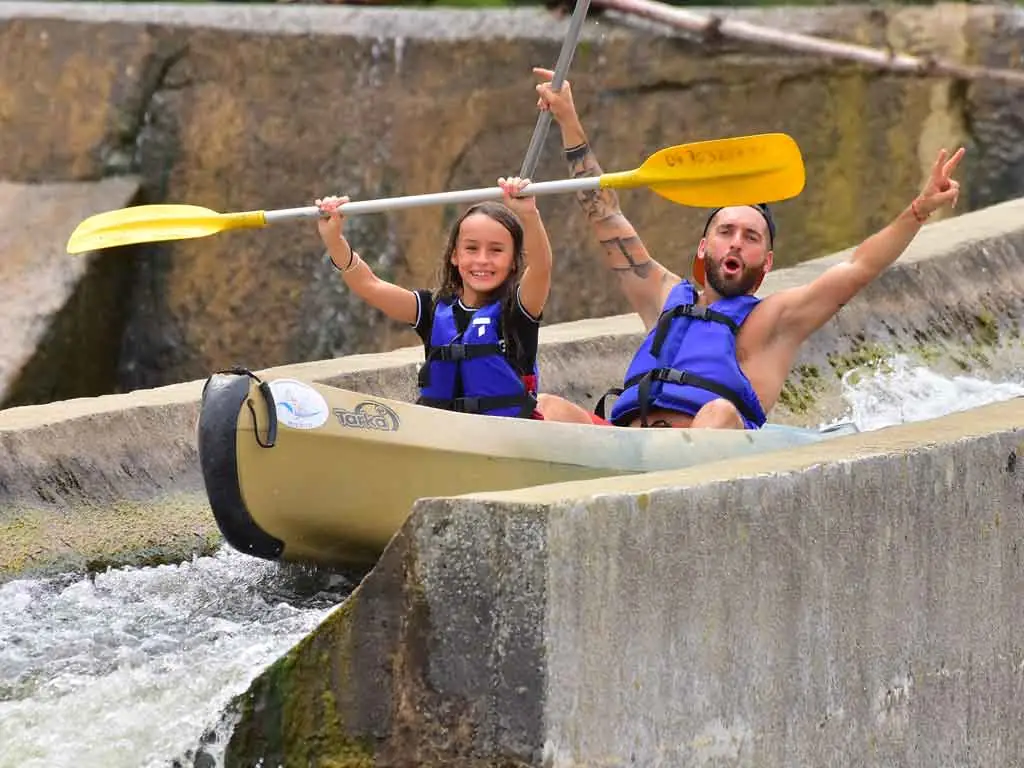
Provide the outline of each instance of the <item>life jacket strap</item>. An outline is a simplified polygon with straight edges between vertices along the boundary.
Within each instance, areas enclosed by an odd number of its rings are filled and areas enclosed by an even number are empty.
[[[475,414],[484,413],[502,408],[520,406],[520,412],[516,417],[525,418],[530,418],[537,405],[537,399],[528,393],[516,395],[510,395],[483,397],[462,397],[447,399],[419,397],[417,404],[458,412]]]
[[[707,390],[732,403],[743,417],[756,424],[760,422],[760,417],[747,405],[739,394],[727,387],[704,377],[672,368],[658,368],[628,379],[623,388],[610,388],[597,402],[594,413],[601,418],[605,418],[605,402],[608,395],[618,396],[631,386],[638,385],[638,401],[642,427],[649,427],[647,419],[651,403],[650,388],[655,381],[676,384],[693,386]]]
[[[609,395],[618,396],[624,392],[624,388],[614,387],[606,391],[598,401],[593,412],[600,418],[605,419],[605,402]]]
[[[423,388],[429,386],[430,377],[429,372],[431,361],[458,362],[496,355],[504,356],[507,348],[504,340],[494,344],[470,344],[454,343],[443,346],[431,347],[419,372],[418,379],[418,387]]]
[[[653,357],[657,358],[659,354],[670,329],[672,321],[679,317],[685,317],[719,323],[728,326],[734,335],[738,333],[740,327],[733,319],[726,315],[702,305],[690,304],[682,304],[663,312],[659,317],[650,352]]]
[[[692,386],[709,391],[733,404],[742,416],[753,423],[759,423],[760,419],[737,392],[719,383],[698,375],[671,368],[657,368],[632,378],[626,382],[626,389],[634,385],[638,385],[638,398],[642,427],[648,427],[647,417],[651,403],[650,388],[655,381],[674,384]]]

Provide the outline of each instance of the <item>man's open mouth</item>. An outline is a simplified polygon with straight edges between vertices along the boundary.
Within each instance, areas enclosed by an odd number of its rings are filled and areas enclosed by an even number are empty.
[[[722,264],[723,270],[726,274],[731,276],[739,273],[742,271],[743,265],[741,260],[735,257],[727,257]]]

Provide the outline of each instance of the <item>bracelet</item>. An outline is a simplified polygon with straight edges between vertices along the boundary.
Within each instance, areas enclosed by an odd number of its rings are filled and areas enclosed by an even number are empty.
[[[353,251],[348,265],[340,271],[344,274],[354,269],[360,265],[362,261],[357,252]]]
[[[354,251],[349,245],[350,257],[345,267],[344,268],[340,267],[328,253],[329,259],[332,266],[337,272],[344,272],[349,270],[352,266],[355,255]]]
[[[930,213],[923,216],[920,214],[917,208],[918,202],[918,198],[915,198],[912,202],[910,207],[913,215],[918,223],[924,223],[928,219],[931,214]]]
[[[567,160],[571,162],[580,159],[586,155],[589,150],[589,145],[587,141],[580,144],[563,150]]]

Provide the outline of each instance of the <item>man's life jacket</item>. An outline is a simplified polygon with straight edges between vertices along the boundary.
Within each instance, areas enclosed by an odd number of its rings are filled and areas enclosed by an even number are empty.
[[[595,413],[603,417],[604,401],[608,394],[620,394],[611,412],[611,421],[618,425],[628,424],[639,414],[642,426],[646,426],[649,409],[660,408],[695,415],[703,405],[720,397],[732,403],[743,418],[747,428],[760,428],[767,419],[756,393],[739,366],[736,356],[736,333],[761,299],[748,295],[720,299],[707,307],[697,305],[697,294],[692,284],[683,279],[670,293],[658,321],[640,346],[627,371],[623,387],[612,389],[598,403]]]

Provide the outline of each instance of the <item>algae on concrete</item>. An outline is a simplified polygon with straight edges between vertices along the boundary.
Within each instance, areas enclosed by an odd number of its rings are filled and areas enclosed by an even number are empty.
[[[52,506],[31,506],[20,504],[6,507],[0,520],[0,583],[14,577],[41,576],[70,571],[95,572],[114,567],[142,567],[180,561],[191,557],[212,554],[223,542],[204,494],[175,492],[160,498],[141,500],[126,499],[100,505],[88,503],[61,505],[56,513]]]
[[[347,679],[351,666],[351,648],[352,614],[359,597],[357,589],[324,622],[316,633],[307,636],[266,670],[247,691],[235,698],[228,707],[241,713],[240,721],[231,736],[225,758],[225,768],[241,768],[253,765],[252,755],[259,755],[267,765],[280,765],[284,768],[305,768],[312,765],[340,768],[372,768],[374,761],[372,745],[365,739],[351,737],[347,733],[333,688],[336,683]]]

